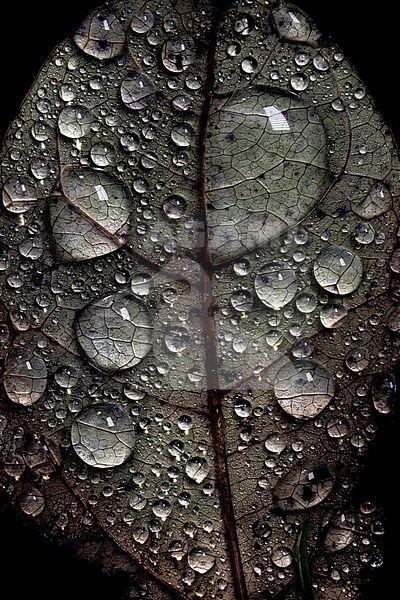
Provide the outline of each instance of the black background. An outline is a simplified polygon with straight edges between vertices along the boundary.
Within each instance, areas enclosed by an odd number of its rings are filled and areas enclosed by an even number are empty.
[[[370,10],[362,0],[336,0],[332,1],[298,0],[297,4],[313,16],[322,32],[332,36],[358,70],[397,139],[400,140],[400,64],[400,4],[389,0],[380,0]],[[65,599],[78,600],[120,600],[124,581],[105,578],[95,569],[72,559],[65,552],[57,549],[24,524],[10,511],[4,509],[0,514],[0,578],[2,590],[9,590],[8,595],[16,599],[43,600]],[[64,38],[70,36],[87,12],[96,6],[96,1],[80,0],[57,1],[50,3],[36,1],[22,2],[6,0],[2,5],[0,35],[0,139],[9,123],[15,116],[39,69],[55,45]],[[374,488],[377,501],[384,507],[386,516],[385,563],[375,574],[375,578],[362,595],[362,600],[374,600],[378,597],[392,596],[397,588],[398,550],[397,544],[400,506],[399,494],[393,488],[399,473],[399,461],[398,438],[400,434],[400,421],[398,413],[396,418],[385,417],[376,445],[371,452],[368,469],[364,474],[363,485]]]

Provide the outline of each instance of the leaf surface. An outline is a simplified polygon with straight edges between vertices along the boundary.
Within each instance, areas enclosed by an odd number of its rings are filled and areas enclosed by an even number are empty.
[[[295,584],[295,545],[307,519],[311,524],[308,554],[317,599],[356,598],[363,542],[378,522],[368,505],[354,506],[355,473],[375,433],[379,415],[391,413],[395,394],[396,335],[399,328],[394,290],[398,271],[398,157],[392,138],[355,71],[336,47],[324,41],[311,19],[292,4],[234,2],[219,8],[209,3],[124,1],[110,3],[88,15],[72,39],[62,43],[48,60],[5,138],[2,155],[2,238],[3,434],[4,483],[19,508],[55,534],[79,546],[84,557],[104,547],[103,563],[132,574],[131,597],[250,599],[300,596]],[[380,561],[372,539],[367,563]]]

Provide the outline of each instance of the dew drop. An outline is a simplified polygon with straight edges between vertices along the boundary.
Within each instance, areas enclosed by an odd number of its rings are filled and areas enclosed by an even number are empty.
[[[291,269],[280,263],[275,262],[271,262],[262,267],[258,273],[255,280],[255,290],[258,297],[266,306],[275,310],[279,310],[288,304],[295,296],[297,289],[297,279],[295,274]]]
[[[39,400],[45,391],[47,384],[47,369],[43,360],[40,356],[28,349],[13,348],[9,352],[5,360],[3,376],[3,384],[8,397],[11,401],[24,406],[30,406]]]
[[[185,470],[186,474],[189,478],[197,483],[201,483],[207,476],[209,474],[210,468],[208,461],[202,457],[196,457],[189,460],[185,466]]]
[[[150,324],[147,310],[143,304],[131,294],[124,292],[120,292],[98,300],[87,306],[79,313],[76,322],[77,339],[84,353],[92,364],[102,370],[109,372],[130,368],[138,364],[150,351],[152,347],[152,329]]]
[[[244,37],[249,35],[254,28],[255,25],[253,17],[249,14],[245,13],[241,13],[237,15],[234,24],[234,31],[240,36]]]
[[[91,13],[83,22],[77,31],[74,37],[74,41],[81,50],[88,55],[100,60],[105,60],[116,57],[122,53],[125,47],[125,32],[122,25],[115,15],[104,10],[103,11]]]
[[[292,87],[295,91],[300,92],[305,90],[308,88],[309,82],[307,76],[306,76],[302,74],[297,74],[292,76],[290,82]]]
[[[293,560],[293,556],[291,550],[284,546],[278,546],[273,549],[271,560],[277,567],[282,568],[287,568],[291,564]]]
[[[172,195],[168,197],[163,205],[164,212],[168,218],[172,220],[176,220],[180,219],[184,216],[187,209],[187,203],[185,199],[181,196],[177,195]]]
[[[156,90],[154,84],[147,75],[136,71],[132,71],[122,80],[121,87],[121,97],[125,105],[132,110],[140,110],[148,106],[152,101]]]
[[[309,359],[297,359],[292,362],[286,364],[278,371],[274,384],[274,391],[279,404],[285,411],[292,416],[299,419],[308,419],[316,416],[327,406],[334,396],[335,390],[335,384],[332,376],[323,366],[316,362]]]
[[[352,210],[360,217],[366,219],[371,219],[381,215],[391,209],[393,201],[391,193],[383,183],[379,182],[373,185],[372,185],[368,193],[365,197],[355,199],[351,201]]]
[[[35,517],[39,515],[43,510],[45,506],[45,500],[41,492],[35,488],[32,488],[22,494],[19,498],[19,503],[21,508],[24,513],[30,516]]]
[[[234,309],[239,312],[248,312],[252,310],[253,306],[253,296],[249,291],[245,290],[240,290],[233,293],[231,297],[231,303]]]
[[[214,566],[215,562],[215,558],[212,554],[210,549],[205,547],[194,547],[188,554],[188,563],[191,568],[198,573],[203,574],[207,572]]]
[[[279,480],[275,490],[278,506],[287,511],[302,510],[310,508],[322,502],[330,493],[334,487],[335,473],[333,468],[330,464],[320,461],[313,461],[293,468]]]
[[[341,295],[346,295],[356,291],[362,281],[363,268],[361,259],[350,251],[340,246],[332,245],[324,249],[318,257],[314,265],[314,274],[317,281],[322,288],[331,293]]]
[[[131,28],[134,32],[139,34],[148,33],[152,28],[154,24],[154,17],[152,12],[148,9],[144,9],[133,16],[131,23]]]
[[[346,356],[345,361],[347,367],[352,371],[357,373],[362,371],[368,367],[369,361],[369,353],[367,349],[360,347],[352,349]]]
[[[58,127],[62,135],[68,138],[74,139],[78,139],[88,134],[91,130],[96,121],[93,115],[89,109],[80,105],[72,105],[64,108],[61,112],[58,119]]]
[[[265,446],[268,451],[274,454],[279,454],[286,448],[287,444],[287,440],[285,436],[281,434],[277,433],[272,433],[266,438],[265,442]]]
[[[343,319],[347,316],[348,312],[347,308],[340,304],[334,303],[326,305],[321,311],[320,314],[320,319],[322,324],[325,328],[332,329],[339,327],[342,323],[342,319]]]
[[[180,147],[189,147],[192,143],[195,134],[194,130],[192,126],[186,123],[175,125],[172,129],[171,133],[171,137],[175,144]]]
[[[375,410],[382,414],[390,414],[393,410],[396,399],[396,380],[394,374],[384,373],[382,374],[375,374],[372,383],[372,397]]]
[[[30,178],[25,176],[16,176],[7,180],[4,185],[2,196],[3,204],[6,209],[12,213],[21,214],[27,212],[36,204],[38,196],[38,192],[35,181]]]
[[[183,37],[179,36],[173,36],[165,42],[162,48],[161,55],[163,65],[169,72],[176,73],[180,73],[185,71],[196,61],[196,51],[193,39],[187,36]]]
[[[111,468],[121,465],[131,456],[135,441],[134,424],[128,414],[118,405],[111,403],[101,403],[83,409],[76,417],[71,428],[71,438],[72,446],[79,458],[89,465],[98,468]]]
[[[170,352],[175,353],[180,353],[186,349],[189,343],[190,339],[190,335],[188,331],[185,327],[178,326],[174,326],[169,328],[165,334],[164,341],[167,348]]]

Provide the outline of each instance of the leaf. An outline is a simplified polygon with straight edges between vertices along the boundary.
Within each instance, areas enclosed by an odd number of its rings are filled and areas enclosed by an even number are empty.
[[[295,596],[295,545],[305,519],[311,520],[310,554],[317,599],[356,598],[362,564],[381,562],[377,542],[382,528],[374,505],[356,500],[356,476],[382,417],[393,411],[398,320],[396,301],[399,162],[394,142],[356,73],[337,48],[324,40],[305,12],[282,2],[259,4],[233,2],[226,6],[187,0],[158,3],[129,0],[110,3],[88,15],[72,40],[62,43],[48,60],[5,138],[2,155],[1,335],[4,346],[2,416],[2,484],[17,507],[54,538],[68,541],[80,555],[131,575],[131,597],[251,599]]]

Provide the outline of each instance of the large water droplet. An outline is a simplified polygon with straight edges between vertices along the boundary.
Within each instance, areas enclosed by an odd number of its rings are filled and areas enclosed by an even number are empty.
[[[132,71],[122,80],[121,87],[121,97],[125,105],[132,110],[141,110],[151,103],[156,90],[154,84],[147,75],[136,71]]]
[[[340,304],[334,303],[326,306],[321,310],[320,315],[320,319],[323,326],[327,328],[336,328],[340,326],[343,319],[347,316],[348,312],[347,308]]]
[[[115,176],[105,171],[81,167],[68,167],[62,172],[61,183],[64,194],[68,200],[68,204],[63,197],[54,198],[50,204],[50,217],[52,225],[52,233],[57,246],[56,248],[59,260],[66,262],[74,260],[84,260],[100,256],[114,251],[123,243],[129,230],[129,219],[131,212],[131,193],[127,186]]]
[[[277,262],[271,262],[264,266],[258,273],[255,280],[255,291],[260,300],[268,307],[277,310],[281,309],[293,299],[297,290],[297,279],[295,274],[289,267]]]
[[[32,405],[40,399],[46,389],[47,381],[47,368],[42,358],[35,353],[28,349],[13,348],[7,355],[4,366],[3,383],[7,396],[14,402],[26,406]]]
[[[58,126],[61,134],[72,139],[78,139],[88,134],[91,130],[96,121],[93,115],[89,109],[80,105],[72,105],[64,108],[61,112],[58,119]]]
[[[45,506],[45,500],[41,492],[37,489],[32,487],[27,491],[22,494],[19,498],[19,503],[22,510],[25,514],[35,517],[39,515],[43,510]]]
[[[126,292],[120,292],[96,301],[88,305],[79,313],[76,322],[77,339],[82,349],[92,364],[102,370],[110,372],[130,368],[136,365],[150,352],[152,345],[152,331],[146,307],[131,294]]]
[[[187,203],[185,199],[181,196],[177,195],[173,195],[168,197],[163,205],[163,209],[167,217],[173,220],[181,219],[184,215],[186,211],[187,207]]]
[[[298,359],[283,366],[276,376],[274,384],[274,391],[279,404],[287,413],[296,418],[303,419],[308,419],[316,416],[327,406],[334,396],[335,390],[335,384],[332,376],[323,366],[316,362],[308,359]]]
[[[190,335],[188,331],[185,327],[178,326],[174,326],[169,328],[165,334],[164,340],[167,348],[170,352],[175,353],[179,353],[185,350],[189,343],[190,339]]]
[[[196,58],[196,48],[195,50],[193,39],[187,36],[183,37],[179,36],[174,36],[166,41],[163,46],[161,51],[162,63],[167,70],[173,73],[180,73],[188,69],[194,62]]]
[[[205,458],[201,457],[196,457],[189,460],[186,465],[185,470],[187,476],[191,479],[197,483],[201,483],[207,476],[210,470],[210,467],[208,462]]]
[[[329,463],[313,461],[293,468],[284,476],[279,480],[275,490],[275,495],[277,499],[277,504],[282,508],[287,511],[308,509],[320,503],[329,495],[333,488],[335,477],[335,473],[333,468]]]
[[[318,257],[314,265],[314,274],[317,281],[321,287],[333,294],[344,295],[350,294],[358,288],[362,280],[363,268],[361,259],[356,255],[345,248],[336,245],[332,245],[324,249]]]
[[[277,10],[273,11],[273,17],[278,31],[281,37],[290,41],[305,42],[309,41],[312,30],[311,25],[306,16],[301,10],[293,6],[288,7],[284,6]]]
[[[188,554],[188,563],[191,568],[195,571],[199,573],[203,574],[210,570],[214,566],[215,562],[215,556],[212,554],[210,549],[205,547],[196,547],[191,550]]]
[[[382,374],[374,374],[372,385],[372,396],[374,407],[380,414],[388,414],[392,412],[397,395],[396,392],[396,380],[394,375],[389,373],[384,373]]]
[[[351,371],[356,372],[360,372],[364,370],[368,366],[369,362],[369,353],[367,349],[362,347],[358,347],[351,350],[346,356],[345,361],[346,365]]]
[[[354,539],[354,534],[356,526],[355,514],[349,512],[339,514],[333,521],[327,532],[323,541],[322,547],[325,552],[334,553],[339,551],[349,546]]]
[[[293,556],[291,550],[284,546],[278,546],[273,549],[271,560],[277,567],[282,568],[287,568],[291,564],[293,560]]]
[[[140,34],[147,33],[151,30],[154,24],[154,17],[152,12],[148,9],[144,9],[135,14],[132,18],[131,25],[132,30],[136,33]]]
[[[9,179],[5,182],[2,194],[3,205],[10,212],[18,214],[24,213],[28,211],[37,203],[38,191],[35,183],[31,178],[24,176],[16,176]]]
[[[284,435],[277,433],[272,433],[266,438],[265,442],[265,446],[268,451],[274,454],[279,454],[286,448],[287,444],[287,439]]]
[[[195,133],[193,128],[190,124],[186,123],[180,123],[182,124],[175,125],[172,129],[171,133],[171,137],[177,146],[182,147],[186,147],[190,146],[194,138]]]
[[[352,200],[351,205],[353,211],[362,218],[367,219],[371,219],[381,215],[391,209],[393,201],[391,193],[383,183],[379,182],[371,187],[367,195],[359,199]]]
[[[122,25],[115,15],[105,10],[98,12],[94,12],[87,16],[77,31],[74,37],[74,41],[81,50],[90,56],[100,60],[106,60],[118,56],[123,52],[125,45],[125,32]]]
[[[165,519],[171,514],[172,510],[172,506],[169,501],[168,501],[164,499],[160,500],[156,500],[152,506],[152,510],[155,516],[156,516],[164,520]]]
[[[71,429],[71,440],[73,448],[79,457],[88,465],[99,468],[111,468],[121,465],[131,456],[135,441],[134,424],[128,414],[118,405],[110,403],[102,403],[85,408],[76,416]]]

